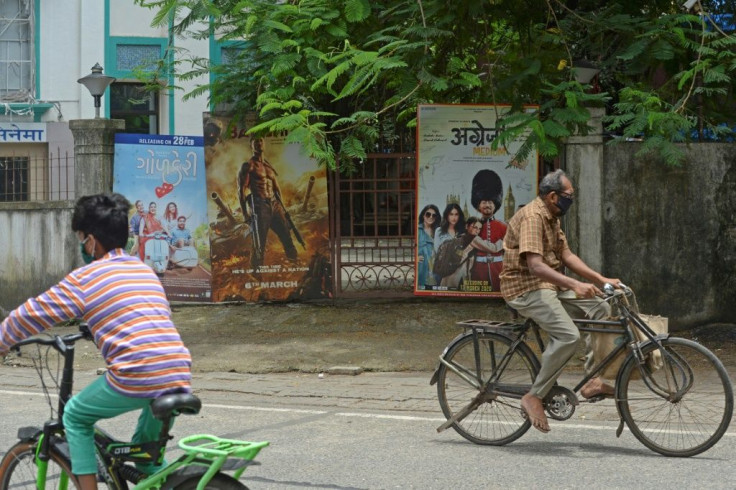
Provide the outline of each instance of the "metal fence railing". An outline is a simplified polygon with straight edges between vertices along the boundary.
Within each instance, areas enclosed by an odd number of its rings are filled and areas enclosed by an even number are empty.
[[[74,189],[74,155],[62,151],[58,149],[45,155],[19,152],[0,154],[0,202],[35,202],[72,200],[76,197]]]

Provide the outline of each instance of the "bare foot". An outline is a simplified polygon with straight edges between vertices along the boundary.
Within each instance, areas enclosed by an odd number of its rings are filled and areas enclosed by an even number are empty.
[[[536,429],[544,433],[550,432],[550,429],[541,399],[529,393],[528,393],[521,398],[521,407],[522,411]]]
[[[583,397],[587,399],[600,395],[605,396],[614,396],[614,388],[611,384],[604,383],[600,377],[595,377],[590,380],[581,388],[580,392]]]

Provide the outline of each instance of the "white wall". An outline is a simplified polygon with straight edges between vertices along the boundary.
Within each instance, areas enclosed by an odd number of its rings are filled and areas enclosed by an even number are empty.
[[[52,108],[43,117],[44,121],[68,121],[74,119],[94,118],[94,101],[85,87],[77,83],[78,79],[88,74],[95,62],[105,67],[105,0],[40,1],[40,92],[42,101],[58,102],[62,115]],[[135,5],[132,0],[110,0],[110,36],[129,37],[150,37],[167,38],[168,25],[154,28],[150,25],[156,11]],[[207,83],[208,77],[204,76],[198,81],[186,82],[184,89],[174,93],[174,125],[176,134],[193,135],[202,135],[202,113],[208,110],[207,97],[202,97],[184,102],[182,98],[186,92],[194,88],[197,82]],[[192,55],[209,57],[209,46],[206,40],[198,41],[176,38],[175,45],[190,50]],[[160,99],[161,117],[160,132],[169,135],[169,111],[170,97],[163,92]],[[105,101],[103,96],[102,107],[104,111]]]
[[[202,113],[209,111],[209,107],[207,97],[203,96],[183,102],[181,100],[184,94],[194,89],[197,85],[209,82],[209,77],[203,76],[198,79],[178,84],[185,89],[176,93],[175,97],[177,101],[175,110],[176,126],[176,133],[184,135],[194,135],[201,136],[203,133],[203,121]],[[209,43],[205,40],[197,41],[190,39],[182,39],[176,38],[176,45],[190,51],[192,56],[196,56],[205,58],[209,58]]]
[[[110,0],[110,35],[125,37],[131,36],[158,37],[168,37],[168,31],[167,24],[160,27],[150,27],[156,12],[155,10],[141,7],[133,4],[133,0]]]

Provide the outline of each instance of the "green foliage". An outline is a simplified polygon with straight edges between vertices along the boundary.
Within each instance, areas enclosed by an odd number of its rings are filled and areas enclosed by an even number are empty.
[[[162,79],[170,88],[212,72],[215,81],[189,91],[188,97],[208,94],[213,105],[227,104],[236,115],[256,110],[261,121],[251,132],[288,131],[290,140],[302,142],[307,153],[330,167],[348,169],[373,151],[391,150],[393,144],[416,125],[416,106],[420,103],[510,103],[511,109],[499,122],[497,145],[507,145],[517,137],[525,141],[516,157],[522,159],[535,148],[545,157],[555,157],[567,136],[588,133],[589,106],[607,106],[607,129],[622,138],[644,138],[643,152],[658,151],[669,164],[678,164],[683,156],[676,143],[692,140],[694,127],[722,135],[728,132],[722,123],[732,124],[733,73],[736,68],[736,37],[719,29],[709,15],[693,15],[681,11],[678,2],[653,0],[644,4],[630,0],[595,1],[559,2],[552,0],[527,0],[521,9],[518,1],[374,0],[135,0],[138,4],[156,9],[155,22],[163,26],[173,22],[175,34],[206,38],[216,33],[220,42],[241,41],[239,52],[224,66],[211,66],[208,60],[190,56],[165,57],[147,81],[159,90]],[[596,87],[579,85],[570,68],[578,58],[593,61],[601,70]],[[701,1],[706,12],[734,14],[734,2]]]
[[[678,165],[683,161],[684,152],[676,143],[685,141],[686,136],[695,125],[694,119],[682,115],[652,92],[626,88],[620,93],[620,101],[615,106],[615,113],[607,118],[610,129],[622,131],[622,138],[612,140],[612,144],[622,141],[643,139],[644,143],[636,155],[644,155],[650,153],[656,153],[663,157],[664,161],[672,165]]]

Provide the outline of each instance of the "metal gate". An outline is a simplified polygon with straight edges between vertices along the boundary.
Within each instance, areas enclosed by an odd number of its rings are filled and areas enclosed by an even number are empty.
[[[343,175],[334,171],[330,173],[330,194],[331,236],[334,243],[332,261],[336,296],[343,297],[372,295],[391,297],[412,295],[414,282],[416,223],[416,162],[414,153],[372,153],[351,175]]]

